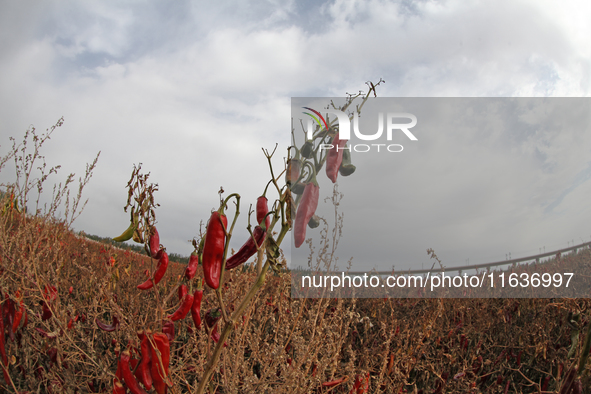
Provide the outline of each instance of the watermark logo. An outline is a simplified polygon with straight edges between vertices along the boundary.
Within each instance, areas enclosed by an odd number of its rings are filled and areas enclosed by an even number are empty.
[[[359,117],[356,111],[353,116],[353,132],[358,139],[364,141],[375,141],[382,137],[384,130],[384,123],[386,123],[386,139],[391,142],[394,131],[400,131],[413,142],[418,140],[415,136],[409,129],[413,128],[417,124],[417,120],[416,116],[410,113],[388,113],[385,115],[381,111],[378,115],[378,130],[373,134],[362,134],[359,128]],[[345,112],[333,109],[327,109],[325,112],[336,115],[339,127],[339,139],[344,140],[350,140],[351,136],[351,122],[349,117]],[[328,124],[320,112],[308,107],[302,107],[311,112],[302,112],[310,117],[307,124],[307,137],[309,140],[313,139],[314,127],[314,120],[322,130],[322,128],[329,129]],[[343,149],[353,150],[357,152],[368,152],[374,145],[379,152],[381,147],[386,146],[386,144],[355,144],[357,145],[341,147],[336,146],[336,150]],[[391,144],[386,147],[389,152],[401,152],[404,148],[399,144]],[[319,148],[329,150],[335,147],[330,144],[321,144]],[[410,120],[410,122],[400,123],[402,119]]]

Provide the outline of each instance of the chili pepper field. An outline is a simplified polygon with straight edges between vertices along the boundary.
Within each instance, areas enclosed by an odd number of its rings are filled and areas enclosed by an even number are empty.
[[[590,392],[591,300],[580,298],[504,298],[502,293],[489,293],[497,298],[426,298],[422,291],[389,294],[398,298],[382,298],[384,293],[370,293],[376,298],[355,298],[355,292],[343,293],[354,298],[298,298],[292,280],[304,271],[290,271],[282,248],[293,238],[292,249],[310,247],[309,271],[334,272],[335,252],[342,227],[337,180],[345,184],[356,169],[349,155],[332,151],[341,145],[336,119],[325,120],[319,111],[303,106],[321,119],[301,144],[294,139],[284,164],[272,165],[277,149],[264,151],[270,178],[255,201],[242,201],[239,192],[219,190],[219,204],[191,242],[194,249],[187,264],[175,262],[161,241],[156,218],[158,184],[151,183],[139,164],[133,166],[124,211],[131,223],[120,235],[97,242],[73,231],[72,223],[80,215],[82,190],[89,181],[99,156],[87,166],[76,196],[69,195],[74,173],[53,189],[52,200],[40,209],[42,184],[59,166],[47,169],[40,148],[63,119],[41,136],[32,127],[0,162],[0,170],[8,160],[15,159],[16,182],[0,184],[0,389],[1,393],[158,393],[224,393],[322,393],[345,394],[384,393],[543,393],[574,394]],[[586,288],[591,277],[591,249],[583,247],[532,266],[539,272],[574,272]],[[331,201],[335,211],[335,228],[331,233],[318,205],[324,172],[334,187]],[[349,96],[339,112],[355,107],[356,115],[382,80],[366,92]],[[236,226],[241,210],[248,215],[248,227]],[[526,285],[513,294],[537,295]],[[320,235],[320,244],[314,252],[313,231]],[[237,251],[229,247],[233,239],[243,244]],[[32,176],[34,167],[41,172],[39,179]],[[510,267],[513,275],[524,268]],[[427,252],[440,262],[432,248]]]
[[[565,384],[572,384],[589,327],[589,299],[290,299],[289,273],[269,274],[253,303],[236,322],[208,388],[213,393],[452,393],[456,392],[485,393],[566,393]],[[62,223],[31,217],[10,210],[1,216],[0,238],[3,346],[2,362],[4,377],[1,381],[2,392],[37,393],[112,393],[117,366],[117,353],[129,348],[132,366],[141,355],[137,330],[162,331],[161,313],[168,315],[178,307],[177,281],[186,266],[172,261],[156,292],[141,292],[135,287],[146,279],[145,271],[152,263],[149,257],[87,240],[72,233]],[[174,338],[170,344],[170,393],[194,392],[215,344],[204,326],[198,331],[188,317],[174,322]],[[228,310],[232,310],[256,279],[253,270],[248,266],[229,272],[224,284]],[[206,287],[203,298],[202,313],[216,306],[215,293]],[[564,258],[590,261],[590,252],[586,250]],[[96,323],[111,324],[116,315],[119,322],[111,332],[101,330]],[[18,325],[12,324],[22,302],[25,316]],[[589,387],[589,374],[582,374],[582,387]],[[50,316],[44,312],[43,304],[48,306]],[[203,276],[200,266],[196,276]]]

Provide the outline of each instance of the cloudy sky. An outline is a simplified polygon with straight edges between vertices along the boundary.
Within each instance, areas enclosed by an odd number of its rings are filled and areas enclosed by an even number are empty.
[[[19,139],[30,125],[44,131],[63,116],[65,121],[43,150],[49,165],[63,165],[59,174],[49,180],[62,181],[70,171],[80,175],[99,150],[101,154],[96,171],[84,194],[90,201],[73,228],[102,236],[117,236],[128,224],[129,216],[122,211],[126,198],[126,185],[134,163],[143,163],[143,170],[151,172],[151,180],[159,185],[157,218],[162,241],[168,250],[187,255],[192,249],[187,241],[197,234],[199,225],[218,204],[218,188],[242,194],[243,210],[260,195],[270,174],[261,148],[272,150],[278,144],[274,165],[281,168],[290,136],[291,97],[340,97],[365,88],[365,81],[386,80],[377,93],[384,97],[588,97],[591,89],[590,5],[584,1],[455,1],[262,1],[240,2],[70,1],[1,1],[0,6],[0,153],[7,153],[10,135]],[[506,236],[491,241],[494,251],[481,245],[490,234],[477,232],[466,223],[455,230],[479,237],[479,249],[465,252],[466,243],[453,236],[436,246],[427,239],[421,249],[438,248],[452,266],[454,260],[476,262],[476,253],[496,261],[507,252],[537,252],[539,247],[565,247],[569,241],[589,240],[591,233],[583,218],[584,206],[580,206],[578,220],[567,230],[565,224],[554,232],[544,230],[528,215],[528,235],[514,245]],[[539,190],[538,206],[552,210],[567,209],[556,198],[581,203],[582,193],[591,191],[585,172],[589,161],[589,132],[562,137],[561,154],[569,143],[578,159],[555,163],[554,185],[545,180]],[[469,175],[455,179],[458,198],[478,199],[492,190],[472,190],[473,195],[464,195]],[[523,198],[497,190],[511,210],[525,209]],[[416,200],[433,192],[432,185],[415,183]],[[515,226],[516,216],[509,216],[494,221],[497,229]],[[13,175],[9,166],[0,173],[0,181],[10,181]],[[473,135],[469,147],[488,142],[482,135]],[[538,166],[529,172],[518,172],[517,177],[539,176]],[[442,166],[454,157],[442,155]]]

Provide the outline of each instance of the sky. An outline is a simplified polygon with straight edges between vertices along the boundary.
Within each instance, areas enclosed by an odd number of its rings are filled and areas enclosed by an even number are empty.
[[[129,225],[129,215],[123,212],[127,194],[126,185],[134,165],[142,162],[142,168],[159,187],[155,200],[161,205],[156,212],[161,240],[169,251],[187,255],[193,250],[188,241],[199,233],[199,226],[219,204],[217,192],[222,185],[227,193],[240,192],[243,213],[237,227],[245,229],[248,207],[261,194],[269,177],[269,167],[261,149],[276,150],[273,161],[275,171],[281,171],[290,141],[291,97],[340,97],[366,88],[365,81],[386,80],[377,93],[382,97],[588,97],[591,90],[590,4],[584,1],[406,1],[351,0],[313,1],[190,2],[120,1],[85,2],[62,0],[38,2],[1,0],[0,9],[0,154],[8,152],[11,135],[19,141],[30,126],[43,131],[63,116],[65,121],[42,150],[48,164],[63,166],[48,182],[61,182],[70,173],[83,176],[86,164],[101,152],[97,167],[83,195],[89,202],[73,229],[102,236],[117,236]],[[588,174],[590,133],[551,134],[545,142],[561,142],[551,160],[563,157],[569,145],[573,147],[570,160],[549,163],[530,161],[531,171],[505,171],[508,184],[532,177],[538,194],[537,207],[564,213],[568,219],[547,230],[534,219],[550,211],[526,210],[527,201],[502,184],[466,191],[466,184],[474,174],[459,175],[446,190],[462,201],[481,200],[495,192],[509,211],[524,211],[525,220],[516,225],[519,215],[498,216],[493,225],[498,229],[516,228],[528,237],[493,236],[491,232],[476,232],[469,222],[456,224],[457,236],[414,243],[413,248],[440,250],[446,262],[485,259],[497,260],[506,253],[537,252],[540,247],[566,247],[568,242],[591,239],[583,198],[591,189]],[[418,201],[433,193],[432,185],[415,183],[412,197]],[[475,132],[464,147],[483,147],[488,138]],[[536,180],[542,166],[552,164],[552,180]],[[15,179],[9,165],[0,174],[0,183]],[[442,167],[456,156],[441,154]],[[528,147],[518,135],[520,153]],[[518,161],[509,148],[504,157]],[[466,244],[464,234],[471,236],[472,245]],[[397,229],[414,225],[403,221]],[[578,208],[568,211],[566,202]]]

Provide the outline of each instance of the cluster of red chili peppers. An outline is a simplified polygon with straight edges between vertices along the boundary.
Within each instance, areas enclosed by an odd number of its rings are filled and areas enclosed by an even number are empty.
[[[165,393],[172,384],[168,375],[170,344],[174,339],[174,322],[182,320],[190,313],[196,329],[200,331],[202,324],[201,306],[203,297],[202,280],[198,279],[197,291],[191,292],[186,284],[180,284],[178,291],[179,304],[176,310],[163,320],[161,333],[153,333],[149,330],[139,331],[140,349],[135,349],[136,359],[132,354],[133,346],[119,353],[116,377],[113,384],[113,393],[124,393],[128,389],[133,393],[144,393],[153,387],[160,394]],[[206,231],[198,246],[194,243],[196,249],[191,255],[183,277],[189,283],[195,278],[199,264],[203,266],[204,281],[211,288],[215,290],[219,288],[227,242],[228,222],[224,212],[225,201],[219,209],[211,214]],[[256,210],[257,226],[239,251],[226,261],[226,270],[235,268],[247,261],[261,247],[270,223],[267,199],[264,194],[257,199]],[[153,289],[163,278],[170,263],[165,248],[161,245],[158,231],[153,225],[149,230],[149,238],[146,248],[149,255],[158,262],[154,271],[146,281],[136,287],[141,290]],[[205,316],[206,327],[212,339],[216,342],[220,339],[217,323],[221,316],[220,310],[209,310]],[[114,314],[111,325],[103,322],[97,317],[95,321],[98,327],[107,332],[112,332],[119,328],[119,318]]]
[[[8,358],[6,352],[5,336],[7,333],[11,341],[15,341],[15,336],[21,328],[24,328],[28,322],[28,318],[20,290],[17,290],[14,295],[15,301],[10,298],[9,294],[3,294],[0,291],[0,299],[4,299],[3,303],[0,307],[0,352],[3,375],[6,384],[10,384],[10,378],[7,371],[8,369]]]
[[[113,393],[127,393],[126,388],[130,390],[132,394],[148,394],[140,384],[147,390],[155,389],[158,394],[163,394],[167,393],[168,387],[172,387],[172,383],[169,376],[170,354],[170,344],[169,337],[164,333],[154,333],[150,330],[139,330],[137,334],[140,341],[140,350],[133,348],[134,352],[139,354],[139,359],[132,357],[130,350],[125,350],[121,353],[119,348],[115,349],[118,360],[116,375],[114,380]]]
[[[326,176],[335,184],[339,174],[346,176],[353,174],[356,168],[351,162],[350,150],[346,147],[346,140],[340,140],[338,131],[322,129],[317,131],[312,140],[307,140],[300,149],[293,147],[295,154],[289,159],[286,174],[286,182],[291,192],[299,195],[293,205],[297,209],[293,226],[295,247],[299,248],[305,240],[307,227],[314,228],[319,224],[315,213],[318,206],[319,194],[319,186],[315,176],[326,161]],[[330,141],[331,149],[319,149],[320,145],[324,147]],[[308,169],[308,179],[304,180],[303,169]]]

